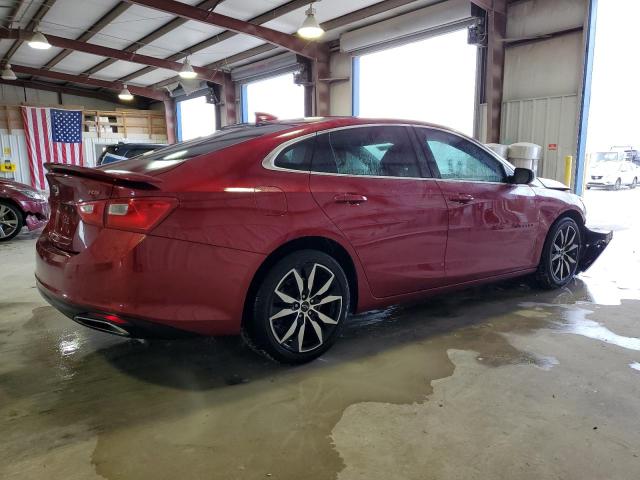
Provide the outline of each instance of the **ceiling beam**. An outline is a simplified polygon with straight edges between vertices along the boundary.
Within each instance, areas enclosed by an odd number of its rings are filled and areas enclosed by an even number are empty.
[[[57,0],[50,0],[47,2],[45,1],[38,9],[32,18],[29,22],[26,28],[30,30],[36,29],[42,19],[46,14],[55,4]],[[24,40],[16,40],[5,54],[4,57],[4,61],[8,64],[15,53],[22,44]]]
[[[207,12],[199,8],[174,0],[126,0],[126,1],[191,20],[227,29],[235,32],[252,36],[269,43],[279,46],[310,59],[316,60],[319,56],[319,50],[316,43],[306,41],[292,35],[213,12]]]
[[[66,86],[45,82],[19,79],[17,80],[8,80],[0,79],[0,84],[4,84],[8,85],[17,86],[21,88],[27,88],[54,92],[97,99],[119,104],[130,107],[132,106],[132,102],[125,102],[120,100],[117,95],[100,90],[91,90]],[[143,97],[134,97],[134,104],[139,107],[143,106],[146,107],[150,103]]]
[[[296,10],[307,6],[309,0],[294,0],[275,8],[247,21],[252,24],[259,25],[270,21]],[[179,52],[166,58],[175,61],[183,59],[189,54],[193,54],[236,36],[236,32],[227,30],[222,32],[191,46],[184,50],[189,53]],[[154,70],[150,67],[146,67],[120,78],[119,81],[129,81]]]
[[[123,50],[127,52],[134,52],[140,49],[158,39],[182,25],[188,22],[188,20],[183,18],[176,18],[159,27],[155,30],[127,46]],[[83,74],[92,75],[115,63],[118,60],[109,58],[84,71]],[[205,0],[197,5],[197,8],[208,10],[214,8],[220,4],[222,0]],[[184,56],[177,58],[167,58],[170,60],[175,60],[184,58]]]
[[[17,18],[20,13],[23,12],[24,7],[30,4],[30,0],[19,0],[15,5],[8,17],[2,20],[2,23],[11,28],[13,24],[17,22]]]
[[[391,10],[405,6],[416,2],[418,0],[385,0],[322,23],[321,26],[325,31],[330,31],[371,17],[389,12]],[[222,59],[206,65],[206,68],[217,69],[221,69],[228,68],[231,64],[245,60],[250,58],[276,49],[276,46],[269,44],[264,44],[228,57]],[[173,77],[172,78],[158,82],[151,86],[155,88],[163,87],[179,81],[179,78]],[[265,19],[264,22],[271,20],[275,17],[268,12],[260,17],[272,16],[271,18]],[[236,33],[230,32],[224,32],[211,39],[213,39],[229,33],[233,36]],[[308,4],[308,0],[292,9],[293,10],[299,8]],[[290,2],[278,8],[281,8],[301,2]],[[250,22],[256,21],[259,17],[257,17]],[[128,77],[123,77],[121,81]]]
[[[181,63],[134,53],[131,53],[99,45],[47,34],[46,36],[49,43],[53,46],[73,51],[78,51],[95,55],[107,57],[171,70],[178,72],[183,68]],[[30,38],[33,32],[25,30],[9,29],[0,29],[0,39],[20,39],[24,40]],[[216,83],[222,83],[222,76],[217,71],[201,67],[193,67],[201,78]]]
[[[118,91],[122,89],[124,84],[120,82],[113,82],[82,76],[69,74],[36,68],[13,64],[12,68],[14,72],[33,76],[44,77],[74,83],[81,84]],[[156,100],[164,100],[168,98],[168,94],[161,91],[146,87],[127,86],[132,94]]]
[[[77,41],[86,42],[95,36],[101,30],[132,6],[131,4],[122,1],[114,7],[96,22],[86,31],[76,39]],[[43,68],[48,69],[52,68],[65,58],[72,53],[73,50],[65,49],[48,62]]]

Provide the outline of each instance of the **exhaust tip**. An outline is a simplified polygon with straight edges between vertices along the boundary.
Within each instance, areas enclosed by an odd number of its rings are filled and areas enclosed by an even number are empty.
[[[100,316],[88,314],[79,314],[74,317],[73,320],[82,325],[96,330],[121,336],[130,336],[129,332],[124,328],[114,323],[114,322],[125,323],[122,319],[114,315],[108,315]]]

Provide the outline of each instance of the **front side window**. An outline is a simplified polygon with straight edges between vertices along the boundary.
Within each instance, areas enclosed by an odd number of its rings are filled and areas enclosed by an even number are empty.
[[[447,179],[486,182],[504,182],[506,178],[505,170],[501,163],[475,144],[461,137],[437,130],[417,129],[418,136],[431,153],[442,179]]]
[[[406,177],[420,177],[421,173],[417,157],[406,128],[399,126],[372,126],[345,129],[319,134],[317,140],[312,162],[312,170],[318,172],[365,176]]]

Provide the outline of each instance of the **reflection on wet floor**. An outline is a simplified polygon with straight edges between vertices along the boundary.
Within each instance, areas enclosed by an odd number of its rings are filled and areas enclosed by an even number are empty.
[[[562,350],[530,348],[528,338],[582,338],[591,348],[604,346],[633,353],[640,349],[638,331],[628,317],[640,311],[640,293],[635,276],[627,274],[623,288],[613,282],[610,270],[615,261],[635,265],[636,257],[626,258],[625,248],[633,248],[630,237],[616,236],[619,247],[605,253],[604,273],[594,270],[560,291],[538,291],[519,280],[444,295],[416,305],[395,307],[352,317],[335,346],[317,362],[294,368],[277,365],[257,356],[235,338],[134,342],[80,327],[46,305],[29,289],[33,278],[26,274],[20,279],[26,291],[10,301],[5,296],[0,303],[0,434],[0,478],[226,478],[334,479],[354,461],[334,444],[334,430],[349,408],[358,405],[427,405],[436,385],[452,377],[456,369],[451,352],[468,352],[475,367],[494,372],[518,366],[546,376],[575,367],[563,363]],[[616,375],[640,369],[640,362],[622,359],[608,367]],[[15,243],[12,252],[32,261],[28,249]],[[433,478],[427,474],[402,478]],[[366,449],[358,452],[366,464]],[[447,402],[437,400],[443,412]],[[509,392],[508,383],[499,388]]]

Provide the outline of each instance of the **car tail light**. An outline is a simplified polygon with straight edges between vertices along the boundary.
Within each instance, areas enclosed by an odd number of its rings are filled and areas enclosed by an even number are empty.
[[[172,198],[134,198],[123,200],[112,200],[107,203],[107,210],[105,216],[105,226],[111,228],[120,229],[145,233],[151,230],[163,220],[177,205],[177,200]]]
[[[118,199],[81,203],[77,206],[79,214],[83,221],[90,224],[111,228],[144,233],[149,232],[163,220],[176,208],[178,203],[175,198],[146,197],[142,198]]]
[[[104,211],[105,205],[105,201],[97,201],[93,202],[89,202],[81,203],[77,205],[77,211],[83,222],[94,225],[101,226],[103,225]]]

